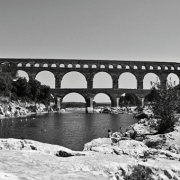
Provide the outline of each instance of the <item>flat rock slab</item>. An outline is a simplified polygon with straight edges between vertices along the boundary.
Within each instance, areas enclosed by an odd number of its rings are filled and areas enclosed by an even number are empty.
[[[119,164],[121,164],[121,168],[127,171],[129,167],[134,165],[136,161],[131,158],[127,157],[119,157],[111,155],[110,156],[106,155],[106,156],[99,154],[92,156],[78,156],[70,157],[66,158],[43,154],[36,152],[9,150],[0,150],[0,180],[30,180],[34,179],[39,180],[64,180],[68,179],[79,180],[102,180],[111,179],[111,175],[113,177],[116,172],[118,172]]]

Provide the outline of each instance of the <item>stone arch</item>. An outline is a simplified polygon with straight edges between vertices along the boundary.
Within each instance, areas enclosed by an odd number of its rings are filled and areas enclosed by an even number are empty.
[[[133,68],[134,69],[138,69],[138,68],[135,64]]]
[[[18,63],[17,66],[18,67],[22,67],[22,63]]]
[[[17,70],[17,75],[16,76],[17,78],[21,77],[26,78],[27,81],[29,81],[29,77],[28,73],[22,70]]]
[[[93,88],[112,88],[112,85],[113,83],[111,75],[105,72],[99,72],[96,74],[95,75],[93,79]]]
[[[26,67],[31,67],[31,65],[32,64],[28,63],[27,62]]]
[[[95,95],[93,101],[94,101],[96,106],[97,106],[100,105],[98,106],[107,105],[111,105],[112,104],[112,100],[111,96],[107,95],[109,94],[103,93],[99,93]]]
[[[155,68],[153,66],[149,66],[149,69],[152,70]]]
[[[131,66],[127,65],[126,64],[125,69],[130,69],[130,67]]]
[[[135,75],[129,72],[125,72],[121,74],[118,81],[118,87],[121,88],[133,89],[137,89],[137,80]]]
[[[60,68],[64,68],[66,66],[64,64],[60,64],[59,66]]]
[[[100,68],[105,68],[105,65],[100,65]]]
[[[63,96],[62,98],[62,102],[86,102],[86,100],[84,96],[79,93],[75,92],[70,92],[72,93],[69,93]]]
[[[121,65],[117,65],[117,69],[122,69],[122,66]]]
[[[33,65],[35,66],[33,67],[37,67],[41,66],[37,63]]]
[[[72,71],[67,73],[63,76],[63,78],[61,83],[61,87],[64,88],[87,88],[87,82],[85,76],[81,73],[76,71]]]
[[[68,68],[72,68],[74,66],[72,64],[68,64],[67,67]]]
[[[83,68],[89,68],[89,67],[86,63],[85,65],[84,63]]]
[[[44,62],[43,67],[48,67],[48,65],[49,64],[45,63]]]
[[[109,65],[109,69],[113,69],[114,68],[113,65]]]
[[[141,68],[143,70],[147,69],[145,68],[147,67],[143,65]]]
[[[55,68],[53,67],[57,67],[57,65],[53,63],[51,66],[51,67]]]
[[[172,83],[172,86],[174,86],[178,85],[180,81],[178,76],[174,73],[170,73],[167,77],[167,83],[168,81],[171,85]]]
[[[97,65],[93,64],[92,67],[93,68],[97,68]]]
[[[55,78],[53,73],[49,71],[43,70],[45,71],[41,71],[37,74],[35,79],[41,82],[42,85],[46,85],[52,87],[50,88],[55,88]]]
[[[81,65],[80,64],[76,64],[75,68],[81,68]]]
[[[158,65],[157,70],[161,70],[162,69],[160,65],[159,67]]]
[[[154,85],[156,83],[160,83],[160,79],[157,74],[153,73],[148,73],[144,76],[143,83],[143,89],[151,89]]]

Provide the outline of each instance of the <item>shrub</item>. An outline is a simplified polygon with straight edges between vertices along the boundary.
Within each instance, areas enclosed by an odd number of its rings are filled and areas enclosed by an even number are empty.
[[[167,86],[162,86],[159,84],[155,84],[155,85],[152,89],[151,93],[153,100],[153,112],[156,118],[157,116],[159,119],[157,127],[158,133],[163,133],[171,131],[174,129],[174,126],[177,120],[175,113],[176,109],[180,106],[180,94],[179,87],[173,87],[171,83],[167,83]]]
[[[125,180],[153,180],[152,176],[151,178],[152,171],[151,169],[138,165],[136,166],[135,166],[131,174],[124,177]]]

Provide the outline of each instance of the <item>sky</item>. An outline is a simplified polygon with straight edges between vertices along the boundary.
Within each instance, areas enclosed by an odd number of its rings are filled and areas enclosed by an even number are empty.
[[[0,58],[40,58],[63,59],[91,59],[124,60],[155,61],[167,61],[180,62],[180,0],[50,0],[0,0]]]

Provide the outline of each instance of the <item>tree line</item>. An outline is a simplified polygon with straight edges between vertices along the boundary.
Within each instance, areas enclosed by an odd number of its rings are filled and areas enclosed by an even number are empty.
[[[41,84],[38,80],[32,79],[31,78],[28,82],[26,78],[20,77],[18,77],[15,81],[13,78],[11,74],[12,73],[5,72],[1,72],[0,75],[0,96],[3,96],[10,97],[11,100],[15,100],[17,101],[19,99],[26,101],[31,101],[44,103],[44,104],[50,101],[52,97],[51,96],[50,91],[50,87],[45,85],[41,85]]]

